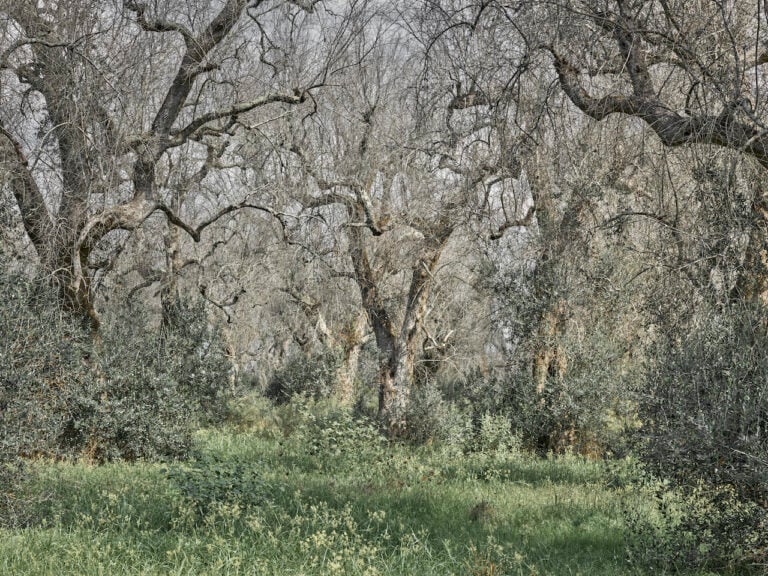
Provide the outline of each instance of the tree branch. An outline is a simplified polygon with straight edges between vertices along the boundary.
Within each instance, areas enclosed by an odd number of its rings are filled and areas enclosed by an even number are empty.
[[[237,303],[242,295],[246,293],[245,289],[241,287],[238,292],[233,295],[229,301],[219,302],[209,296],[207,286],[201,283],[198,288],[199,292],[204,299],[222,311],[227,316],[227,324],[232,324],[232,318],[230,312],[225,308],[233,306]]]
[[[235,25],[247,3],[247,0],[228,0],[206,29],[199,36],[184,35],[186,50],[178,69],[177,73],[152,124],[152,133],[157,136],[163,137],[168,135],[190,92],[195,79],[204,69],[201,65],[208,54],[215,46],[219,44]]]
[[[622,21],[613,26],[613,31],[620,51],[626,62],[626,68],[632,84],[635,95],[641,97],[653,97],[655,93],[652,80],[645,60],[645,56],[640,46],[640,37],[635,31],[635,25],[631,17],[627,15],[623,1],[617,0]]]
[[[13,53],[20,48],[31,45],[40,45],[49,48],[72,48],[84,40],[88,35],[84,35],[72,41],[60,42],[54,42],[41,38],[22,38],[14,42],[0,54],[0,69],[9,67],[8,60]]]
[[[582,112],[599,121],[611,114],[618,113],[633,115],[639,111],[640,107],[638,99],[619,95],[615,95],[598,98],[592,97],[583,87],[580,82],[578,69],[550,48],[560,85],[563,90],[569,98]]]
[[[20,144],[10,132],[0,123],[0,168],[9,181],[11,190],[19,208],[25,230],[41,258],[47,258],[48,244],[52,236],[53,223],[42,194],[29,169],[29,165]]]
[[[196,118],[183,128],[179,130],[171,132],[172,139],[167,146],[172,147],[178,146],[183,144],[199,130],[209,123],[222,118],[233,117],[266,105],[279,102],[290,104],[298,104],[306,101],[306,93],[302,92],[297,89],[292,93],[272,94],[247,102],[239,103],[228,108],[215,111],[204,114]]]
[[[192,42],[194,37],[192,31],[182,25],[158,18],[156,18],[151,21],[147,19],[146,14],[147,7],[145,3],[140,3],[133,0],[125,0],[124,5],[127,9],[135,13],[139,24],[143,30],[150,32],[177,32],[183,37],[186,43]]]
[[[295,142],[289,149],[299,157],[305,170],[314,179],[321,191],[329,191],[335,188],[347,188],[353,191],[354,196],[335,193],[327,193],[320,197],[310,199],[309,203],[303,203],[305,208],[309,208],[340,204],[349,206],[354,204],[360,207],[365,217],[364,226],[369,229],[374,236],[381,236],[387,229],[375,215],[371,199],[363,185],[356,181],[343,179],[330,181],[320,176],[307,159],[302,149]],[[349,223],[348,226],[354,226],[354,223]]]
[[[298,7],[308,13],[313,13],[315,6],[321,2],[321,0],[287,0],[292,4]]]
[[[112,230],[134,230],[144,223],[150,216],[159,211],[164,213],[170,223],[185,231],[196,242],[200,242],[202,231],[226,215],[242,209],[252,209],[270,214],[280,223],[284,234],[286,226],[284,219],[286,215],[276,211],[271,208],[246,201],[223,208],[207,219],[195,226],[188,224],[169,207],[162,203],[141,198],[137,198],[127,203],[108,209],[90,219],[84,226],[73,249],[73,268],[72,289],[77,294],[86,283],[85,269],[91,251],[103,236]]]
[[[672,147],[688,144],[711,144],[745,152],[753,156],[764,166],[768,167],[768,134],[744,122],[736,120],[732,111],[726,107],[725,113],[717,115],[682,115],[672,110],[656,97],[641,94],[632,96],[614,95],[597,98],[590,95],[580,83],[578,70],[549,47],[554,58],[555,68],[558,75],[560,86],[569,98],[582,112],[599,121],[612,114],[619,113],[640,118],[658,135],[664,145]]]

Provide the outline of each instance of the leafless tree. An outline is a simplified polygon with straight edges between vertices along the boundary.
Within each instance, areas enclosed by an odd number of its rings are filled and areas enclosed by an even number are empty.
[[[416,8],[376,13],[370,20],[368,31],[350,51],[349,76],[335,90],[326,90],[314,113],[289,127],[286,139],[291,158],[303,175],[299,183],[307,190],[299,200],[304,215],[327,225],[328,250],[345,253],[347,259],[337,271],[355,283],[380,355],[379,415],[394,435],[406,429],[405,415],[417,357],[427,339],[433,347],[446,344],[424,326],[442,255],[452,241],[467,241],[468,235],[484,225],[487,236],[501,237],[507,230],[531,225],[535,210],[510,183],[521,175],[520,157],[531,143],[517,96],[517,80],[499,72],[498,66],[477,67],[509,37],[499,38],[502,28],[493,26],[472,28],[466,21],[458,25],[452,19],[485,18],[482,7],[473,7],[477,14],[445,10],[430,2]],[[503,65],[519,76],[525,68],[526,50]],[[502,17],[489,11],[487,18]],[[460,61],[461,70],[451,65]]]
[[[226,155],[229,139],[260,110],[270,108],[273,115],[307,101],[313,90],[325,82],[336,52],[343,44],[343,33],[316,43],[315,57],[299,70],[291,67],[294,49],[289,40],[311,24],[319,3],[230,0],[218,4],[92,0],[58,3],[7,0],[0,4],[0,22],[4,37],[0,59],[4,102],[0,114],[0,161],[27,234],[45,271],[58,281],[64,302],[89,318],[93,328],[99,327],[93,287],[101,272],[109,269],[125,240],[125,232],[137,231],[154,213],[163,213],[171,227],[183,231],[196,242],[207,227],[237,209],[248,208],[270,211],[243,194],[238,198],[219,192],[220,199],[192,223],[184,215],[184,203],[202,184],[231,169]]]
[[[760,2],[737,1],[733,2],[703,1],[694,3],[666,0],[647,2],[616,0],[611,2],[571,1],[551,5],[547,10],[555,33],[541,44],[552,54],[560,86],[578,110],[599,121],[615,113],[638,118],[650,128],[664,145],[669,147],[690,146],[722,147],[752,158],[764,169],[768,164],[768,137],[764,66],[768,59],[765,50],[766,6]],[[751,210],[749,237],[741,271],[733,287],[733,297],[765,302],[768,294],[768,275],[764,255],[766,244],[766,196],[759,187],[748,200]],[[724,210],[734,202],[727,197],[734,186],[720,186]]]

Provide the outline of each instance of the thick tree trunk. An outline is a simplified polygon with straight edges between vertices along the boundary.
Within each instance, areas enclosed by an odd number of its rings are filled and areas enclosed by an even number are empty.
[[[334,396],[343,405],[351,406],[355,400],[355,386],[361,349],[367,338],[366,334],[367,320],[365,313],[360,311],[351,322],[336,333],[329,328],[321,311],[319,300],[294,287],[285,290],[302,310],[309,326],[303,325],[292,337],[300,346],[304,354],[309,357],[320,352],[330,351],[340,356],[334,379],[335,383]]]
[[[532,371],[533,379],[537,394],[542,397],[542,402],[546,402],[546,397],[552,391],[548,389],[552,382],[562,382],[565,376],[567,368],[567,360],[559,341],[565,333],[565,303],[559,302],[554,306],[545,310],[540,321],[536,341],[536,348],[533,355]]]
[[[38,254],[43,270],[56,284],[62,303],[67,308],[82,315],[84,323],[96,331],[99,324],[93,305],[88,279],[80,283],[74,283],[74,247],[87,218],[87,206],[89,195],[100,181],[92,172],[87,160],[93,147],[89,141],[89,124],[94,114],[71,96],[77,93],[78,82],[73,71],[76,67],[70,52],[61,47],[32,43],[35,66],[26,67],[20,78],[43,96],[55,140],[60,163],[61,197],[57,212],[53,215],[49,210],[31,172],[30,167],[18,142],[10,132],[2,127],[2,134],[15,150],[12,154],[9,145],[0,146],[0,160],[11,161],[12,189],[21,213],[25,229]],[[11,9],[10,14],[29,38],[54,36],[50,23],[44,20],[32,8],[20,2]]]
[[[51,215],[41,192],[29,169],[29,164],[19,143],[10,132],[0,125],[0,165],[8,176],[11,189],[20,211],[23,225],[38,256],[42,269],[51,279],[57,288],[61,302],[68,309],[82,315],[83,323],[95,332],[100,324],[95,313],[89,286],[89,279],[79,284],[74,284],[73,252],[76,236],[81,231],[84,220],[84,212],[81,202],[65,188],[60,209],[67,212],[67,216],[60,215],[54,219]]]
[[[166,269],[161,282],[161,287],[160,294],[162,315],[161,320],[163,327],[172,327],[175,315],[179,308],[181,300],[179,292],[178,281],[182,265],[180,251],[180,229],[170,224],[164,238],[166,260]]]
[[[365,333],[367,323],[365,314],[359,314],[348,328],[342,333],[340,338],[336,339],[336,346],[341,350],[342,360],[336,375],[337,386],[336,393],[339,402],[343,405],[351,406],[355,400],[355,384],[362,347],[366,340]]]
[[[550,192],[554,185],[550,180],[547,170],[541,166],[547,166],[548,158],[537,157],[537,161],[532,168],[532,196],[537,209],[537,220],[540,236],[544,241],[541,254],[536,265],[536,273],[533,290],[540,311],[530,329],[532,344],[531,372],[535,389],[543,405],[547,393],[548,381],[554,379],[562,381],[567,367],[564,355],[559,342],[565,331],[565,303],[557,300],[554,294],[560,288],[557,273],[557,267],[561,262],[564,252],[574,241],[574,229],[578,220],[579,202],[573,199],[566,207],[563,214],[559,215],[553,204]]]
[[[438,226],[436,232],[425,238],[425,245],[414,263],[402,323],[397,331],[394,327],[379,295],[368,261],[364,246],[359,246],[357,251],[353,250],[356,271],[363,296],[363,303],[375,336],[381,360],[378,417],[392,438],[402,436],[407,430],[406,410],[413,380],[416,352],[435,271],[442,252],[453,231],[452,226]]]
[[[402,437],[407,431],[407,420],[406,415],[410,393],[412,385],[415,361],[415,347],[400,342],[382,370],[379,395],[379,419],[385,424],[390,437]]]

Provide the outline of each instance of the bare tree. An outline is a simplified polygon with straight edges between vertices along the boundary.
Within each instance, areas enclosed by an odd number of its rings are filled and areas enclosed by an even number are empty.
[[[227,171],[226,142],[254,112],[265,107],[283,108],[302,104],[316,87],[324,82],[334,47],[317,43],[328,50],[292,76],[283,57],[292,47],[278,44],[276,32],[283,28],[298,29],[310,22],[317,2],[279,2],[228,0],[213,8],[207,3],[165,3],[152,6],[132,0],[120,4],[98,0],[57,3],[6,0],[0,6],[0,22],[3,32],[0,72],[3,76],[4,104],[0,113],[0,159],[27,234],[45,271],[57,280],[64,302],[88,317],[93,328],[99,327],[93,288],[100,272],[108,270],[126,237],[117,231],[135,231],[155,213],[162,212],[171,226],[184,231],[196,242],[208,226],[237,209],[248,207],[270,212],[248,197],[217,203],[193,224],[184,219],[181,208],[186,196],[215,172]],[[169,239],[168,251],[173,252],[175,240]]]
[[[553,57],[560,87],[579,110],[598,121],[612,114],[620,114],[640,119],[654,132],[665,146],[702,145],[724,147],[753,158],[764,170],[768,163],[768,127],[763,68],[768,59],[764,48],[765,6],[760,2],[727,2],[707,1],[695,3],[661,0],[650,2],[616,0],[611,2],[565,2],[552,7],[549,13],[555,32],[544,44]],[[766,196],[760,189],[749,200],[752,209],[749,240],[741,273],[733,288],[734,296],[766,302],[768,295],[768,270],[764,256],[768,236],[766,232]],[[720,188],[726,192],[733,187]]]
[[[406,428],[405,416],[417,359],[424,347],[444,346],[443,338],[430,332],[424,323],[444,252],[452,241],[464,242],[484,224],[486,235],[501,237],[507,230],[532,224],[534,209],[510,183],[522,173],[519,159],[529,142],[521,109],[516,104],[516,82],[491,65],[482,70],[476,65],[508,38],[498,37],[504,28],[456,26],[452,19],[485,18],[482,7],[472,7],[469,11],[445,11],[427,3],[421,8],[402,10],[396,15],[377,13],[371,17],[367,32],[349,52],[349,76],[335,90],[326,90],[316,112],[290,127],[286,147],[304,176],[296,185],[303,185],[306,191],[299,199],[303,216],[325,224],[327,232],[323,235],[331,251],[343,251],[348,259],[336,271],[356,284],[380,358],[379,415],[392,434],[401,434]],[[523,49],[519,58],[503,64],[509,69],[524,69],[526,53]],[[456,71],[451,62],[461,61],[463,68]],[[488,19],[501,17],[488,11]]]

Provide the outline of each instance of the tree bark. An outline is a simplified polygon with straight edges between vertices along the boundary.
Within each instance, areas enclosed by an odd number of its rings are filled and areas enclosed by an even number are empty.
[[[537,393],[543,399],[550,390],[548,385],[551,380],[560,382],[564,379],[567,368],[567,359],[559,342],[565,332],[565,304],[561,302],[544,310],[539,325],[536,339],[537,345],[533,358],[532,374]]]
[[[336,394],[339,401],[342,405],[351,406],[355,400],[355,382],[357,375],[360,356],[363,344],[367,341],[365,332],[367,325],[365,313],[357,315],[348,327],[335,339],[337,348],[341,351],[342,359],[336,375],[337,387]]]
[[[363,305],[374,333],[380,357],[379,394],[378,417],[392,438],[402,436],[407,430],[407,407],[413,381],[415,361],[423,322],[436,268],[444,248],[453,232],[453,225],[440,221],[430,233],[425,233],[424,245],[414,264],[402,322],[398,329],[393,324],[380,296],[376,283],[377,279],[369,263],[362,229],[353,231],[353,262],[358,283],[361,290]]]
[[[763,306],[768,306],[768,197],[762,196],[753,202],[752,209],[752,221],[749,233],[749,238],[742,266],[732,293],[733,299],[738,300],[756,302]]]

